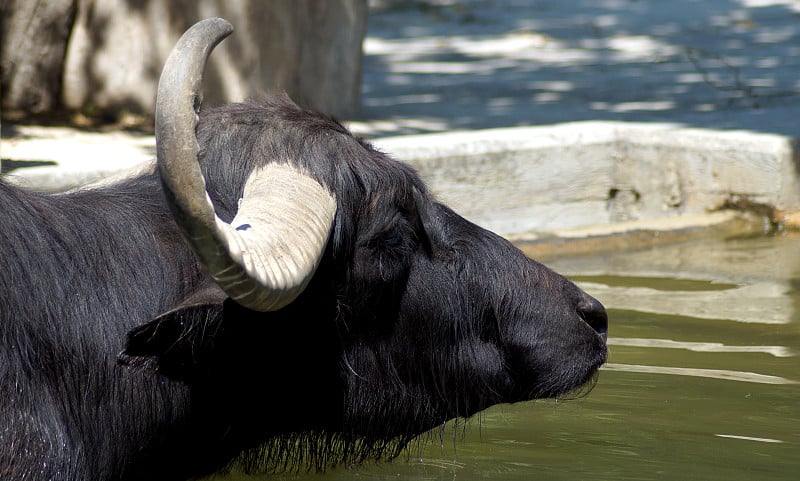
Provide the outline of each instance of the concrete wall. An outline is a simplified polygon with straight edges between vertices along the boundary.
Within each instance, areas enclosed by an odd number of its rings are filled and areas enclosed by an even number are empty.
[[[760,204],[788,213],[800,210],[800,187],[795,139],[783,136],[736,131],[719,131],[681,128],[675,125],[604,122],[580,122],[551,126],[514,128],[386,138],[374,142],[378,148],[414,166],[439,198],[468,219],[504,235],[520,239],[568,235],[563,232],[601,226],[623,226],[635,230],[645,222],[663,220],[659,228],[680,228],[680,219],[697,218],[731,203],[741,206]],[[153,137],[123,134],[77,133],[66,129],[23,127],[18,138],[3,140],[3,158],[26,160],[53,159],[57,165],[16,169],[7,178],[12,182],[44,190],[71,188],[129,168],[154,156]]]
[[[530,127],[390,138],[376,142],[379,148],[414,165],[440,198],[468,218],[495,231],[514,236],[537,235],[564,229],[703,214],[717,210],[728,204],[748,205],[763,204],[788,212],[800,209],[800,183],[798,179],[796,145],[793,139],[779,135],[688,129],[666,124],[632,124],[612,122],[580,122],[542,127]]]

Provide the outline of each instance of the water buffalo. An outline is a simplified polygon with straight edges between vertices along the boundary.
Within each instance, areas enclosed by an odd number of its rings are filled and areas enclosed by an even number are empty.
[[[376,150],[327,116],[303,110],[282,96],[209,110],[197,118],[203,67],[212,48],[232,31],[228,22],[214,18],[197,24],[182,37],[166,64],[159,88],[156,127],[158,169],[120,182],[57,195],[46,195],[0,185],[0,478],[26,480],[175,480],[207,475],[237,462],[245,469],[268,470],[303,465],[318,466],[393,456],[413,437],[454,417],[467,417],[494,404],[560,396],[589,383],[606,357],[607,316],[601,304],[563,277],[529,259],[503,238],[472,224],[435,200],[412,169]]]

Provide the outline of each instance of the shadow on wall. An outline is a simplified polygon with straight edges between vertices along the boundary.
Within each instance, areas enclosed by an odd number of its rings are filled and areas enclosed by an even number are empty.
[[[36,9],[23,0],[16,0],[4,5],[2,44],[17,46],[3,49],[3,107],[41,113],[62,106],[92,114],[101,111],[127,111],[152,116],[156,87],[162,66],[170,50],[184,30],[200,19],[217,16],[230,20],[236,31],[210,62],[205,96],[209,104],[237,101],[275,89],[285,89],[301,104],[343,116],[354,116],[360,105],[361,47],[366,28],[367,0],[334,0],[323,2],[311,0],[275,0],[268,2],[249,0],[162,1],[158,0],[105,0],[101,2],[62,0],[50,3],[64,9]],[[57,18],[73,17],[54,39],[48,26]],[[40,52],[60,53],[44,65],[37,64]],[[59,91],[63,80],[61,98],[41,99],[41,92]],[[51,80],[45,87],[25,76],[32,71],[35,80],[44,76]],[[36,37],[37,42],[25,41]]]

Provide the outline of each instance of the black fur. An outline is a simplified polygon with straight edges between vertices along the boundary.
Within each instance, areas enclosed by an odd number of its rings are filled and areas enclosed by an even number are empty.
[[[295,302],[277,313],[253,313],[226,299],[193,259],[169,214],[155,173],[109,187],[62,195],[42,195],[0,185],[0,478],[43,480],[183,479],[225,469],[235,459],[245,470],[264,471],[393,457],[411,438],[451,418],[469,416],[493,404],[562,395],[587,383],[605,359],[605,314],[600,305],[561,276],[532,261],[500,237],[471,224],[434,200],[412,169],[381,154],[328,117],[301,110],[282,96],[256,104],[231,105],[202,114],[197,133],[201,149],[200,162],[219,217],[231,221],[249,171],[269,161],[299,165],[336,194],[338,208],[329,245],[311,284]]]

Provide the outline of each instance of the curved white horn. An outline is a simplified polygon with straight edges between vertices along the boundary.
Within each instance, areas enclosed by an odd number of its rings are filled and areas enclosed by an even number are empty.
[[[180,39],[167,60],[160,79],[156,107],[156,136],[158,165],[165,191],[174,216],[199,261],[227,294],[243,306],[260,311],[277,310],[292,302],[304,289],[313,275],[325,248],[336,209],[336,201],[332,194],[309,175],[288,165],[270,164],[254,172],[247,181],[237,215],[229,225],[217,217],[198,163],[198,147],[195,133],[205,63],[212,49],[233,30],[231,25],[223,19],[209,19],[195,24]]]

